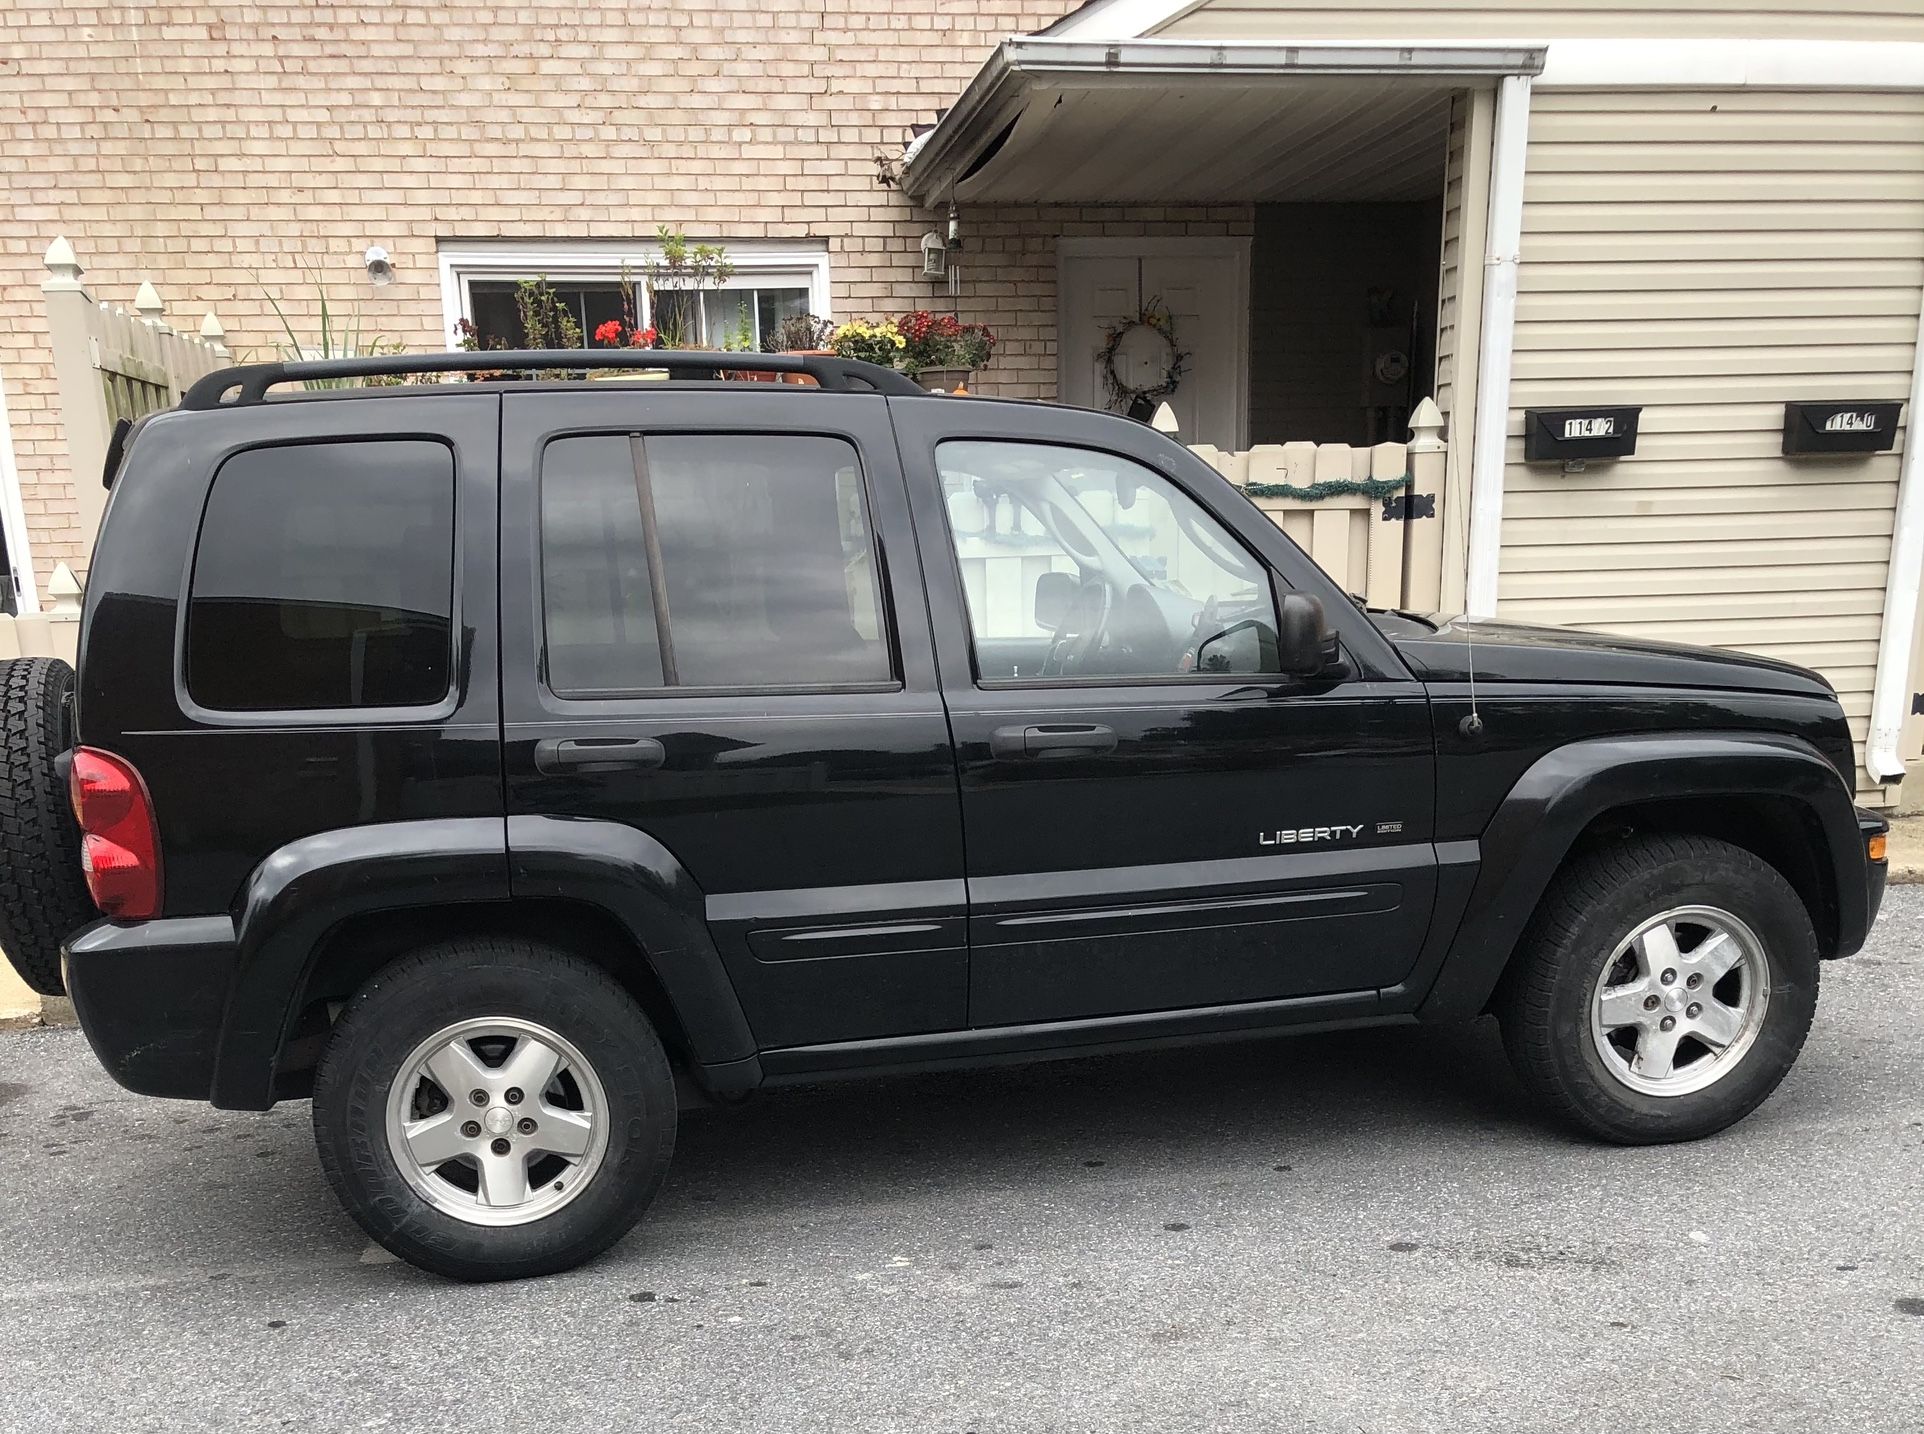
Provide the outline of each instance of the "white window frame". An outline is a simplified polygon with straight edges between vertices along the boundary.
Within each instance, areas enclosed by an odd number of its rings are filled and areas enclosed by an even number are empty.
[[[659,258],[659,246],[638,240],[517,242],[447,241],[437,250],[445,341],[450,351],[460,348],[459,322],[472,316],[470,285],[475,280],[517,280],[541,277],[558,280],[619,282],[625,266],[638,291],[639,323],[645,328],[650,321],[643,271],[651,259]],[[821,243],[762,241],[738,246],[721,239],[735,272],[722,288],[808,287],[810,312],[825,319],[831,316],[829,254]]]

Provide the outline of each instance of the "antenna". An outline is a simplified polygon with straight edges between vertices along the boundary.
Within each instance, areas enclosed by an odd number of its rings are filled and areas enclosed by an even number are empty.
[[[1478,709],[1474,649],[1474,620],[1466,620],[1465,633],[1469,683],[1470,711],[1459,725],[1459,731],[1466,737],[1480,737],[1483,731],[1483,723]]]

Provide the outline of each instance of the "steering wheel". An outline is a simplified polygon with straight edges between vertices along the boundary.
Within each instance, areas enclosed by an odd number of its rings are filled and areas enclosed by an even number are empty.
[[[1219,609],[1220,605],[1218,596],[1212,593],[1206,600],[1194,620],[1194,637],[1198,646],[1210,636],[1214,636],[1214,630],[1220,626]]]
[[[1099,576],[1084,583],[1052,638],[1050,648],[1042,667],[1041,676],[1065,676],[1077,669],[1096,651],[1108,622],[1112,606],[1112,597],[1106,582]]]

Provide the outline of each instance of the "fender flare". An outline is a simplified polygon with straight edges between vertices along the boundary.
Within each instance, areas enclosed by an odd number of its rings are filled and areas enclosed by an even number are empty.
[[[705,894],[671,851],[649,834],[620,822],[586,817],[516,815],[506,818],[512,893],[517,898],[552,898],[586,902],[604,911],[633,936],[679,1020],[703,1084],[712,1090],[745,1090],[761,1083],[756,1041],[707,924]]]
[[[648,835],[619,823],[579,818],[492,816],[381,823],[320,833],[288,843],[259,863],[244,886],[234,916],[235,962],[226,1002],[211,1098],[222,1109],[265,1109],[273,1104],[275,1068],[298,1015],[297,998],[326,934],[349,917],[428,906],[550,898],[593,904],[624,928],[638,945],[679,1019],[710,1089],[746,1088],[760,1082],[754,1038],[706,927],[704,895],[673,855]]]
[[[1813,745],[1794,737],[1771,734],[1680,732],[1596,738],[1563,745],[1543,755],[1517,780],[1481,834],[1478,875],[1457,928],[1418,1010],[1424,1020],[1471,1019],[1484,1009],[1537,905],[1579,836],[1592,821],[1613,808],[1659,799],[1763,796],[1800,803],[1823,836],[1825,850],[1818,865],[1828,867],[1837,903],[1835,943],[1839,955],[1859,948],[1869,927],[1869,898],[1862,844],[1852,793],[1831,763]]]
[[[211,1103],[227,1109],[267,1109],[274,1103],[274,1070],[297,1012],[294,1005],[324,935],[346,918],[371,912],[432,904],[505,900],[509,894],[506,840],[501,817],[410,820],[332,830],[297,839],[275,850],[254,869],[241,891],[234,916],[236,949],[215,1070]]]

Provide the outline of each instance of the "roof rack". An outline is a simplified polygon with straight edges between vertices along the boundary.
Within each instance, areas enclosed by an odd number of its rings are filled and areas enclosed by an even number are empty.
[[[182,409],[207,410],[232,402],[242,404],[261,402],[269,388],[278,384],[319,380],[435,373],[608,369],[663,369],[712,376],[721,370],[808,374],[823,390],[907,395],[927,392],[903,374],[880,366],[834,356],[662,350],[582,350],[513,350],[391,355],[239,365],[214,371],[198,379],[182,398]]]

